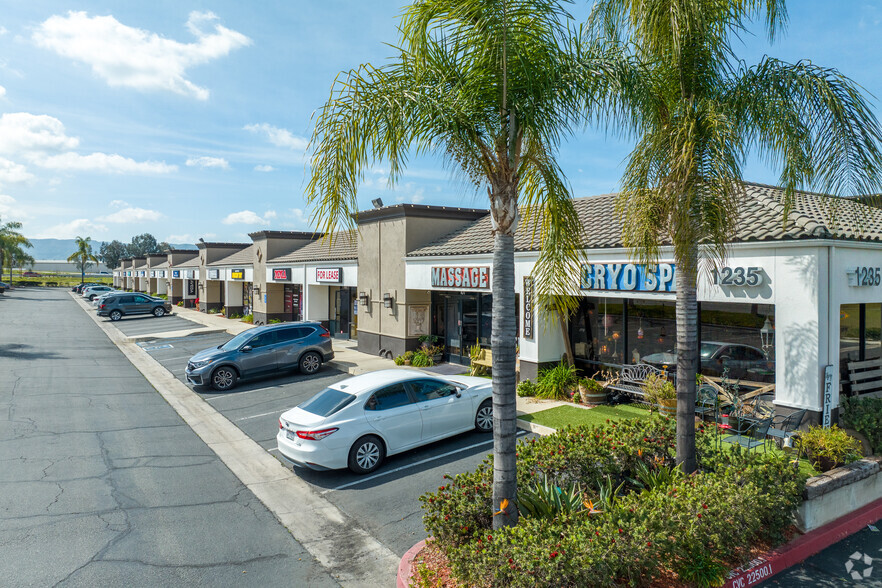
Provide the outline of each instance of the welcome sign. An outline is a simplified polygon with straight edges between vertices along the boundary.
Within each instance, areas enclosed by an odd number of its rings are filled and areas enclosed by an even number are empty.
[[[662,263],[649,265],[643,264],[621,263],[590,263],[582,265],[582,271],[580,289],[586,290],[632,291],[639,292],[675,292],[675,265],[670,263]]]

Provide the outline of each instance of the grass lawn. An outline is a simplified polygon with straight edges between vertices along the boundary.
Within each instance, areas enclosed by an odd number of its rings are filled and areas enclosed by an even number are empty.
[[[607,419],[614,421],[636,418],[646,419],[650,417],[650,413],[648,409],[636,404],[625,404],[621,405],[603,405],[590,409],[585,409],[564,405],[530,414],[518,416],[522,420],[557,429],[569,425],[599,425],[606,424]]]
[[[634,418],[648,419],[651,415],[648,409],[642,405],[632,404],[624,404],[622,405],[603,405],[590,409],[585,409],[564,405],[530,414],[518,416],[519,419],[555,429],[559,429],[569,425],[605,425],[608,418],[611,422]],[[799,460],[799,470],[810,477],[820,474],[805,458]],[[770,441],[767,445],[767,452],[783,453]],[[722,443],[722,447],[730,450],[735,446],[730,443]],[[721,437],[732,434],[727,432],[722,434]]]

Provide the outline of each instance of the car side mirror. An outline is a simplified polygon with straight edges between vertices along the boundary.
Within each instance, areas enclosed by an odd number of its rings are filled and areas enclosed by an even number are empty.
[[[455,396],[456,394],[456,398],[461,398],[462,394],[459,390],[457,390]]]
[[[241,348],[240,349],[241,352],[245,352],[246,353],[252,351],[252,346],[248,345],[246,345]]]

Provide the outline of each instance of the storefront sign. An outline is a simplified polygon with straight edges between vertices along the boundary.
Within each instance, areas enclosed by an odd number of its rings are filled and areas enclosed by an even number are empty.
[[[132,273],[131,271],[126,271],[125,274],[126,277],[131,277]]]
[[[289,281],[291,278],[291,268],[276,268],[272,270],[272,279],[275,281]]]
[[[185,277],[188,279],[194,279],[196,276],[196,270],[185,270]]]
[[[155,278],[156,276],[156,271],[154,270],[150,270],[150,276],[151,278]]]
[[[172,278],[174,279],[178,279],[181,277],[180,272],[180,270],[172,270]]]
[[[337,283],[342,283],[342,268],[316,268],[316,282]]]
[[[534,281],[532,277],[526,276],[523,282],[523,315],[524,319],[523,332],[524,339],[533,339],[534,319],[533,309],[534,305]]]
[[[625,263],[590,263],[582,265],[582,278],[580,288],[584,290],[601,290],[622,291],[671,292],[675,291],[675,264],[661,263],[652,265]]]
[[[490,287],[489,276],[490,278],[490,267],[468,267],[458,266],[456,267],[431,267],[431,286],[443,288],[463,288],[486,289]]]
[[[196,281],[194,280],[187,280],[187,295],[192,297],[196,295]]]
[[[846,272],[849,286],[879,286],[882,282],[882,272],[879,267],[871,267],[859,266],[854,269]]]
[[[219,278],[219,270],[217,269],[209,269],[208,272],[208,279],[213,280],[218,280]]]
[[[231,279],[236,280],[243,280],[244,278],[244,269],[240,268],[236,269],[231,269]]]
[[[823,406],[822,419],[822,424],[824,428],[829,428],[831,425],[831,415],[833,400],[833,375],[834,377],[833,365],[825,365],[824,380]]]

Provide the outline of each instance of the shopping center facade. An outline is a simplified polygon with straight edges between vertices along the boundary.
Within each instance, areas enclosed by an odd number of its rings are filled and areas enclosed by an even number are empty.
[[[356,230],[325,236],[302,232],[264,231],[251,234],[252,243],[197,243],[198,250],[170,250],[165,258],[124,260],[114,272],[115,286],[155,293],[167,292],[171,302],[232,315],[251,314],[256,325],[275,320],[313,320],[322,322],[336,337],[356,340],[360,351],[394,357],[418,346],[420,335],[436,335],[445,347],[445,360],[467,365],[473,346],[490,347],[493,226],[486,210],[401,204],[358,213]],[[845,199],[834,209],[819,195],[799,194],[785,225],[781,189],[750,184],[739,205],[739,218],[724,266],[712,271],[706,266],[699,279],[701,370],[708,378],[726,378],[745,387],[773,387],[775,405],[783,412],[806,407],[817,420],[829,409],[834,419],[840,391],[849,391],[849,364],[880,359],[882,328],[882,211]],[[563,322],[537,305],[533,272],[539,251],[529,227],[522,227],[515,239],[515,261],[520,378],[535,378],[540,368],[560,361],[569,347],[579,368],[587,375],[623,364],[646,362],[664,369],[674,363],[676,271],[669,248],[663,247],[657,264],[635,264],[621,241],[621,225],[615,212],[615,194],[574,199],[584,230],[584,261],[572,277],[571,295],[579,298],[577,311]]]

